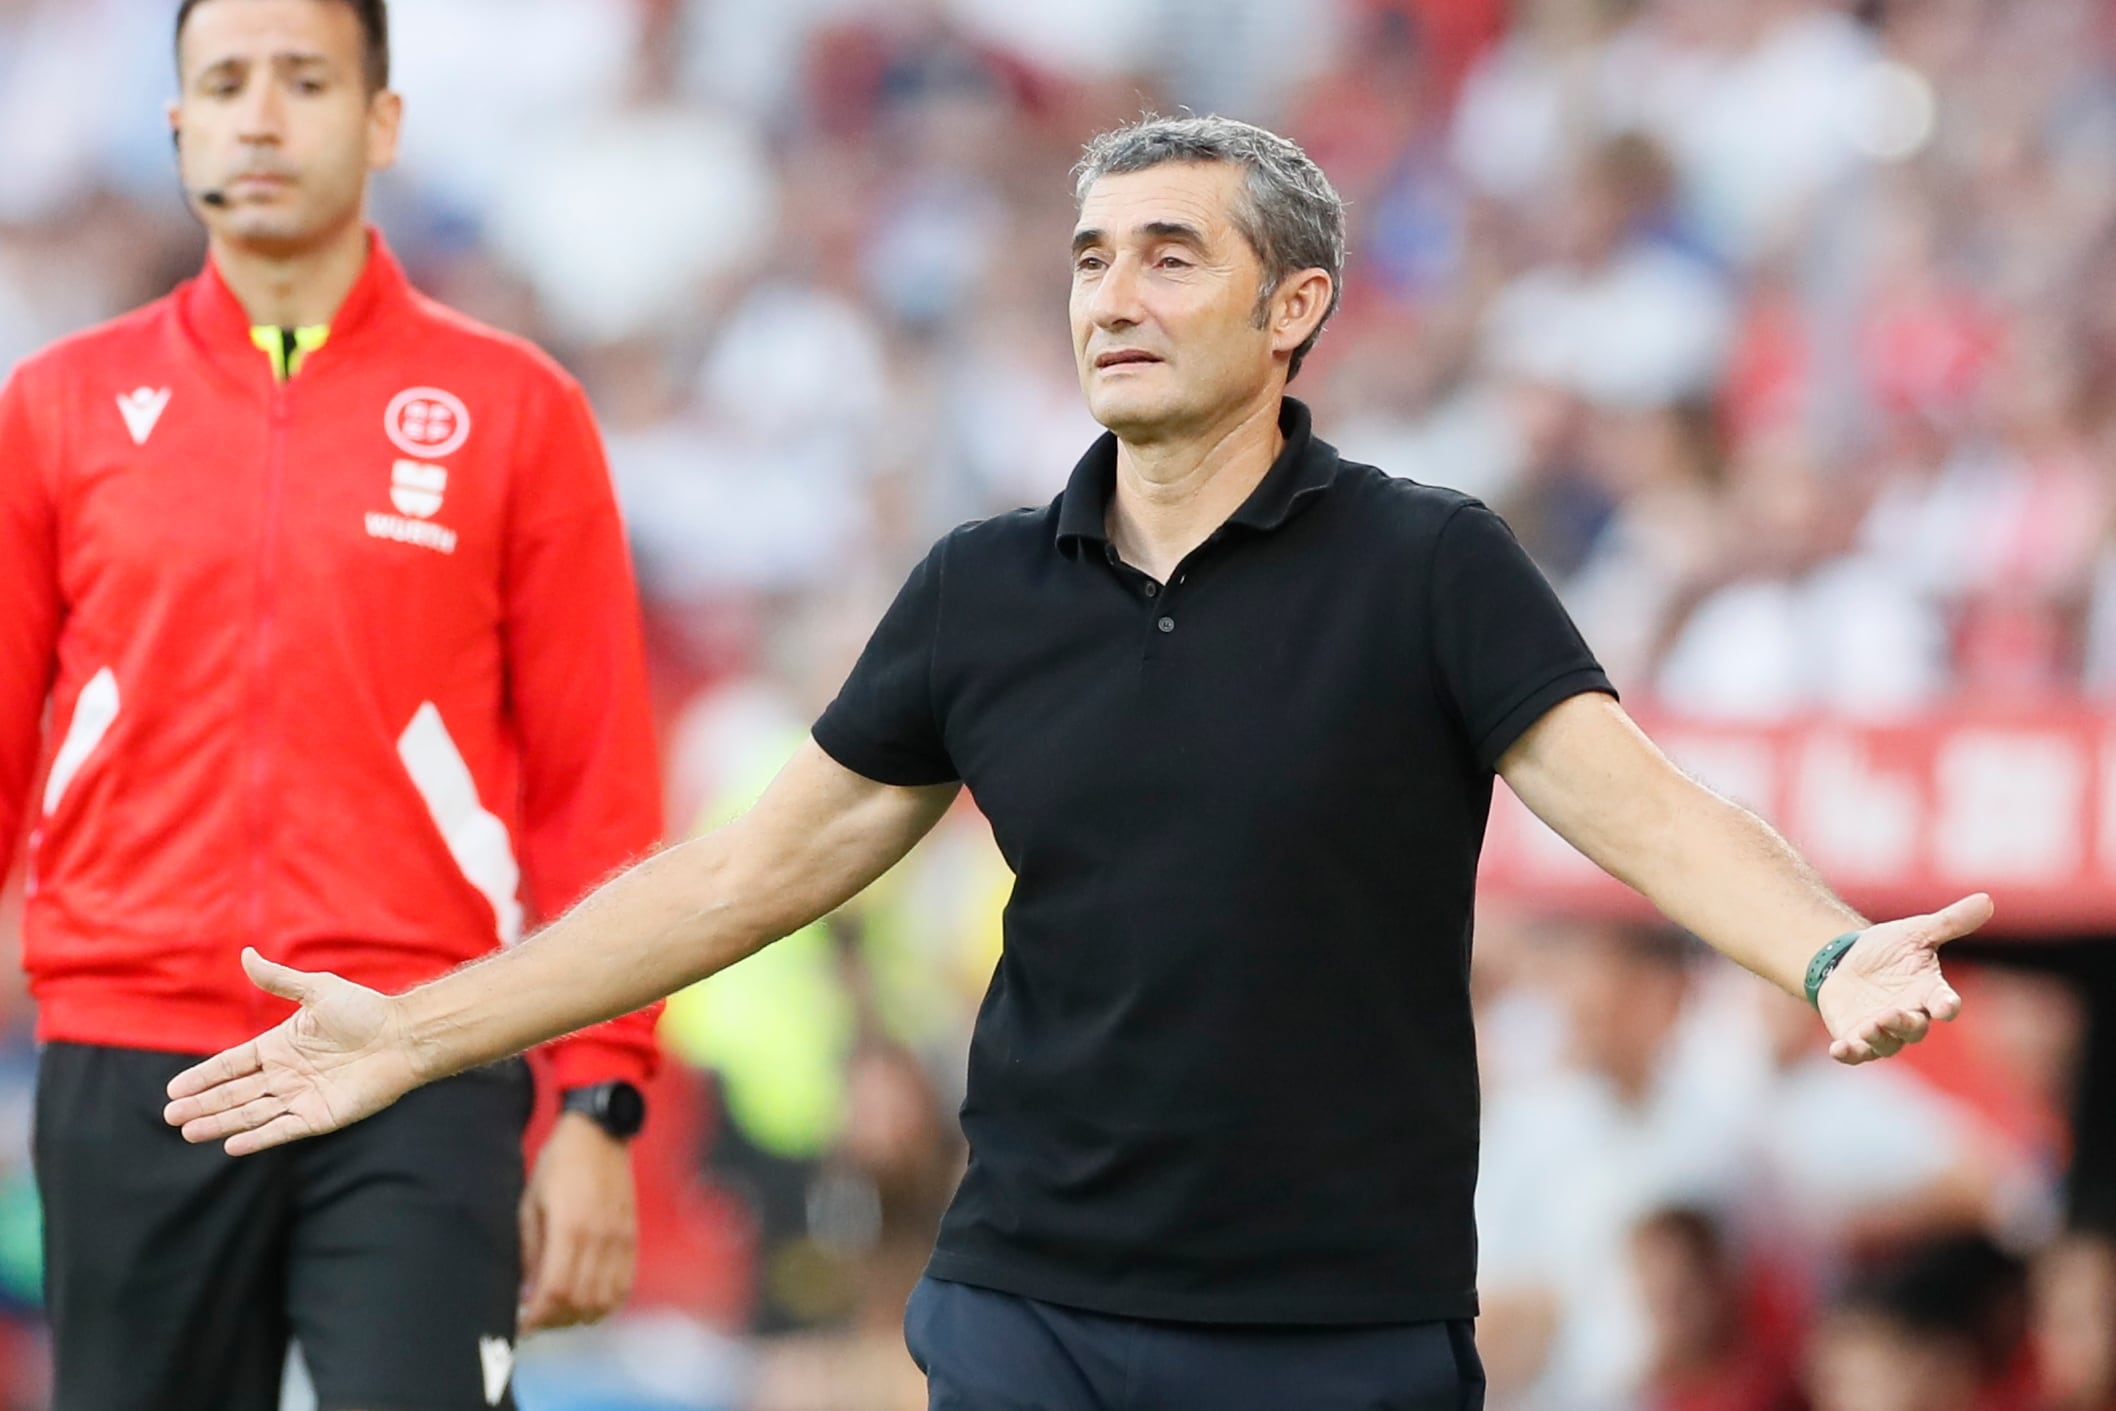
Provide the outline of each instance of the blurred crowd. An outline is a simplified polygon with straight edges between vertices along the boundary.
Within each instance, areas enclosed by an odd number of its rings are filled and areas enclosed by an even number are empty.
[[[910,562],[953,523],[1051,497],[1091,438],[1064,326],[1072,162],[1087,135],[1149,109],[1221,111],[1288,131],[1325,166],[1351,207],[1345,307],[1293,388],[1348,456],[1480,495],[1503,512],[1555,582],[1626,695],[1699,717],[1892,716],[1952,702],[2110,701],[2116,685],[2116,5],[2071,0],[397,0],[392,18],[407,143],[373,213],[423,289],[552,350],[586,385],[602,420],[640,571],[661,706],[672,835],[740,810],[802,736]],[[1991,972],[1970,981],[1976,1033],[1902,1068],[1831,1069],[1811,1018],[1662,933],[1487,915],[1478,944],[1488,1103],[1483,1339],[1498,1411],[2109,1411],[2116,1406],[2116,1253],[2058,1220],[2077,1009],[2062,989]],[[968,805],[857,907],[678,999],[664,1031],[672,1057],[644,1152],[647,1250],[635,1308],[609,1326],[524,1349],[528,1407],[858,1411],[923,1405],[895,1323],[961,1159],[951,1110],[1009,879]],[[179,201],[166,136],[171,0],[0,0],[0,371],[49,340],[156,296],[197,267],[203,241]],[[0,1076],[0,1405],[37,1405],[35,1207],[26,1185],[28,1019],[14,994]]]

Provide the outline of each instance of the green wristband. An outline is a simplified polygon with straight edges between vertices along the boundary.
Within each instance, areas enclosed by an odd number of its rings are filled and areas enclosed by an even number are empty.
[[[1819,1010],[1819,991],[1824,982],[1834,971],[1844,956],[1864,932],[1856,930],[1837,936],[1818,950],[1807,966],[1805,978],[1805,992],[1808,1003]]]

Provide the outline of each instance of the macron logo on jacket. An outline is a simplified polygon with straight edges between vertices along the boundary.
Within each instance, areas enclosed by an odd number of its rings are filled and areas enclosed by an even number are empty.
[[[142,387],[115,398],[135,446],[145,446],[173,394],[169,388],[152,389]]]

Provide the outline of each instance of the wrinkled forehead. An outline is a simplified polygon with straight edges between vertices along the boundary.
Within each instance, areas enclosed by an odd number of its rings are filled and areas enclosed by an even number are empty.
[[[1094,232],[1109,240],[1152,238],[1156,231],[1172,227],[1192,229],[1209,244],[1240,235],[1233,215],[1245,189],[1246,170],[1234,162],[1169,162],[1135,172],[1113,173],[1098,177],[1083,194],[1075,226],[1076,239],[1082,232]]]

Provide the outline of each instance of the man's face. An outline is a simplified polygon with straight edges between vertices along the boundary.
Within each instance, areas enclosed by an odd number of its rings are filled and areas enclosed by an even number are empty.
[[[369,94],[363,69],[364,33],[352,7],[327,0],[212,0],[192,12],[178,46],[181,92],[169,115],[179,136],[182,181],[193,193],[218,190],[226,196],[226,206],[198,205],[199,213],[216,235],[280,254],[298,252],[361,218],[368,173],[394,161],[401,106],[393,93]]]
[[[1075,234],[1070,316],[1078,371],[1090,411],[1098,421],[1131,442],[1171,439],[1211,427],[1224,413],[1256,397],[1274,375],[1274,329],[1258,326],[1254,317],[1262,278],[1261,261],[1230,218],[1245,181],[1243,169],[1231,163],[1169,163],[1140,172],[1102,177],[1091,186],[1081,206]]]

